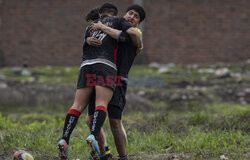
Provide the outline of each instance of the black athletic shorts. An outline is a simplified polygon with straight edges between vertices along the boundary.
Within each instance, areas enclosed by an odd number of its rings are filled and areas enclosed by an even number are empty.
[[[80,68],[77,85],[77,89],[86,87],[91,86],[104,86],[112,88],[114,91],[115,89],[115,77],[117,73],[117,71],[113,68],[107,65],[100,63],[95,63],[97,64],[86,65]]]
[[[125,97],[127,88],[127,84],[123,81],[120,83],[123,85],[116,86],[113,96],[108,106],[107,111],[108,109],[108,114],[109,118],[120,119],[122,118],[122,113],[124,109],[126,103],[126,99]],[[95,110],[95,94],[93,91],[93,94],[91,96],[88,107],[88,115],[93,115]]]

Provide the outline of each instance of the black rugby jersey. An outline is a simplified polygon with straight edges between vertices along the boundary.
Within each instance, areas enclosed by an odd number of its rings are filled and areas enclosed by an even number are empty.
[[[133,63],[136,56],[136,53],[137,47],[132,41],[130,37],[127,33],[123,32],[120,34],[119,41],[120,42],[118,45],[117,67],[118,71],[117,75],[120,76],[124,77],[125,82],[127,82],[128,74],[131,68]]]
[[[88,27],[85,34],[85,38],[88,37],[94,37],[102,41],[102,45],[98,47],[91,46],[87,44],[83,44],[83,54],[81,67],[85,65],[88,65],[98,63],[103,63],[112,67],[116,70],[116,63],[115,65],[116,56],[115,51],[117,47],[117,40],[113,38],[99,30],[99,31],[90,32]],[[100,21],[105,25],[115,29],[121,30],[125,32],[131,27],[128,21],[127,22],[124,18],[118,17],[111,17],[106,16],[102,17],[95,22]]]

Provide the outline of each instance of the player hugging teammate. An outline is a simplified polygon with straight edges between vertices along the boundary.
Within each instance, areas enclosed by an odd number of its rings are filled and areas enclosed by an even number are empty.
[[[59,157],[62,159],[69,159],[68,148],[70,136],[76,125],[79,117],[88,104],[88,110],[87,123],[90,128],[90,134],[86,140],[91,150],[91,156],[95,159],[108,160],[117,159],[111,155],[107,145],[105,133],[102,128],[107,114],[108,114],[111,129],[119,157],[120,160],[127,160],[127,155],[126,146],[127,140],[126,133],[121,121],[122,117],[122,113],[126,102],[125,96],[127,87],[127,77],[136,55],[140,53],[143,47],[142,42],[142,36],[140,30],[136,28],[145,18],[145,11],[140,5],[132,5],[127,8],[126,14],[122,17],[115,17],[118,11],[116,7],[110,3],[106,3],[99,8],[99,18],[98,15],[98,9],[93,10],[86,16],[86,20],[91,24],[87,27],[84,39],[85,41],[83,47],[83,58],[79,74],[76,92],[74,102],[66,116],[62,139],[60,140],[58,145],[59,151]]]

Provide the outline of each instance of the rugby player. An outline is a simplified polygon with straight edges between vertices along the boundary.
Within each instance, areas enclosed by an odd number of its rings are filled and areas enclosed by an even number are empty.
[[[106,33],[112,37],[115,38],[119,37],[119,42],[124,42],[118,44],[117,63],[118,75],[122,77],[122,85],[116,87],[113,97],[108,106],[108,111],[110,124],[111,128],[114,138],[118,154],[119,154],[120,160],[127,160],[126,144],[127,140],[126,133],[121,120],[122,114],[126,101],[125,97],[127,86],[127,77],[130,69],[136,56],[142,49],[142,44],[138,49],[138,46],[135,46],[133,42],[128,35],[124,32],[119,32],[117,37],[117,31],[111,28],[104,25],[100,22],[93,24],[92,29],[97,30],[99,29]],[[127,12],[123,17],[130,22],[131,26],[136,27],[144,20],[145,16],[145,11],[141,6],[137,5],[133,5],[127,8]],[[100,150],[104,150],[104,146],[107,144],[104,132],[101,133],[98,140],[100,148]],[[93,113],[95,105],[90,103],[89,110],[87,119],[87,123],[90,124],[93,118]],[[109,154],[106,155],[102,155],[101,159],[105,160],[106,159],[113,159]],[[87,41],[90,45],[92,43]],[[137,31],[141,34],[140,30]],[[101,145],[102,142],[105,145]]]
[[[94,37],[102,41],[102,44],[98,47],[91,46],[86,44],[83,47],[83,56],[79,74],[78,79],[74,102],[67,114],[65,120],[62,139],[60,140],[58,145],[59,151],[59,155],[61,159],[69,159],[68,151],[68,147],[70,136],[77,123],[78,119],[82,112],[86,107],[93,90],[97,91],[96,92],[96,96],[94,117],[91,130],[91,134],[88,136],[87,141],[92,150],[96,153],[95,158],[99,158],[100,154],[98,144],[96,140],[100,132],[100,130],[106,118],[107,106],[112,97],[115,87],[115,83],[113,83],[112,79],[108,79],[107,77],[117,76],[117,68],[115,62],[115,47],[117,42],[112,38],[106,34],[101,31],[92,31],[88,28],[84,36],[89,37]],[[100,8],[101,17],[99,20],[104,24],[116,29],[122,30],[130,35],[131,39],[137,38],[138,33],[125,19],[121,18],[117,18],[109,17],[109,13],[117,11],[116,7],[110,4]],[[89,78],[94,77],[103,77],[104,82],[94,81],[89,81]]]

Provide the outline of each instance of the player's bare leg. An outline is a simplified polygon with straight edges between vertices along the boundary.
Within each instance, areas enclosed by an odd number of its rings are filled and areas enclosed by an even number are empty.
[[[111,129],[114,139],[117,150],[118,153],[120,157],[123,157],[127,155],[126,145],[127,143],[127,137],[126,132],[124,128],[121,120],[120,119],[116,119],[110,118],[109,120]]]
[[[68,112],[65,119],[65,123],[64,126],[62,139],[60,140],[58,144],[59,156],[62,159],[69,159],[68,150],[68,148],[70,136],[76,125],[79,117],[82,112],[86,107],[88,103],[89,98],[93,90],[93,87],[84,87],[86,88],[81,88],[76,91],[73,105],[72,106]]]
[[[108,104],[111,99],[113,95],[113,91],[111,88],[107,87],[99,86],[95,86],[96,96],[96,101],[95,103],[96,105],[93,120],[91,131],[91,133],[88,137],[86,141],[90,147],[91,151],[92,154],[91,154],[94,159],[101,157],[100,151],[99,149],[98,142],[95,140],[98,138],[101,128],[103,125],[105,121],[107,113],[107,108]]]

